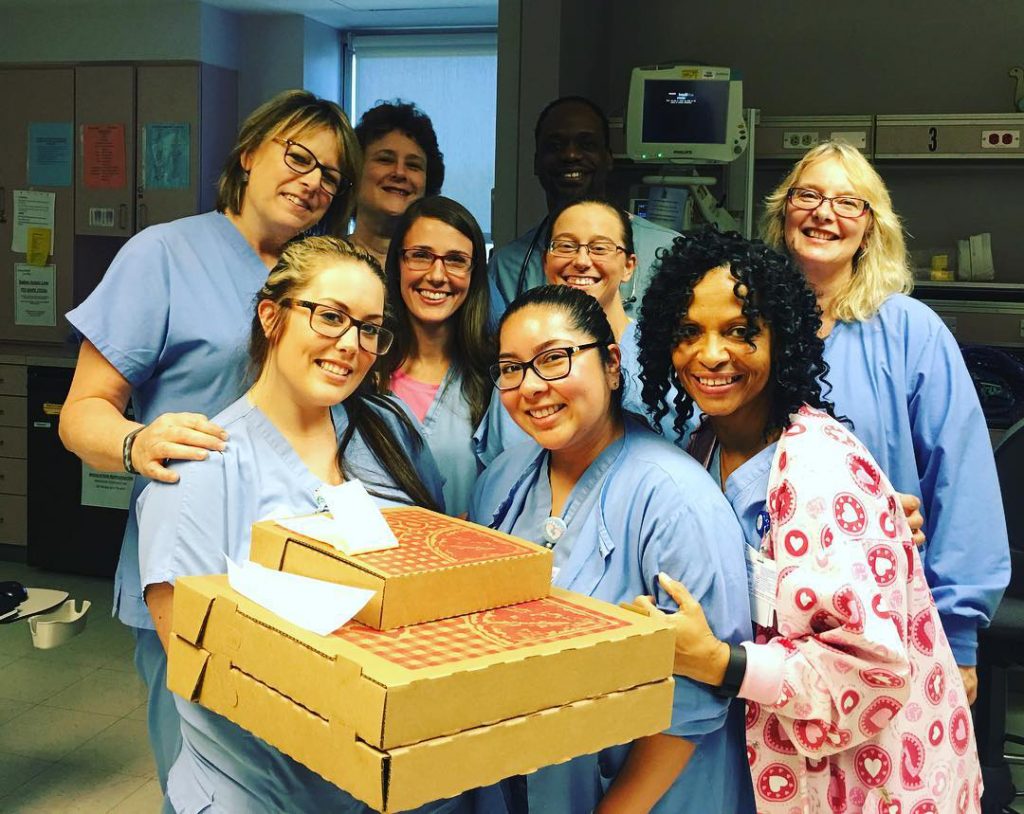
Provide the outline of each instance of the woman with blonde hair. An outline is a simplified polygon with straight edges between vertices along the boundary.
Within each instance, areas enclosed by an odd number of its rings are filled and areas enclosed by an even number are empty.
[[[898,491],[921,497],[929,541],[923,552],[924,566],[945,630],[972,703],[977,690],[976,657],[978,627],[988,625],[1009,578],[1008,540],[991,446],[979,400],[955,339],[932,309],[907,296],[912,287],[902,227],[882,178],[857,149],[840,141],[827,141],[811,149],[767,198],[762,233],[765,243],[792,256],[814,290],[822,315],[822,329],[831,390],[825,389],[838,414],[850,418],[857,438],[867,447]]]
[[[443,507],[440,476],[405,412],[389,399],[374,394],[367,375],[394,337],[385,326],[385,277],[372,256],[335,237],[312,237],[290,244],[260,290],[251,315],[249,354],[256,378],[249,390],[212,419],[231,434],[230,445],[204,459],[172,464],[180,483],[151,483],[139,498],[139,567],[147,605],[162,643],[166,646],[171,630],[174,583],[181,576],[223,572],[228,557],[237,562],[248,559],[251,523],[273,513],[304,514],[319,510],[321,490],[357,477],[379,505],[414,504],[437,510]],[[211,711],[175,695],[184,746],[169,775],[168,798],[177,812],[370,812],[369,808],[257,737]],[[421,810],[452,812],[461,805],[458,799]]]
[[[135,479],[115,582],[114,614],[134,631],[136,667],[148,687],[148,728],[162,788],[180,745],[179,722],[165,679],[166,659],[142,597],[138,568],[136,500],[149,480],[176,483],[179,474],[165,465],[168,460],[199,460],[224,447],[228,434],[206,417],[222,410],[243,392],[244,348],[254,298],[287,242],[321,223],[327,231],[342,235],[354,207],[353,181],[359,174],[361,155],[354,132],[339,106],[300,89],[282,92],[255,110],[244,122],[221,174],[216,211],[149,227],[124,244],[92,295],[66,316],[82,340],[74,377],[60,417],[60,437],[67,448],[95,468],[142,476]],[[134,408],[134,421],[123,414],[130,398]]]

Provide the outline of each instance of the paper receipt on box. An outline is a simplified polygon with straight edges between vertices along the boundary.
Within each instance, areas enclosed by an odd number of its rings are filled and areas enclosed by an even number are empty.
[[[769,628],[774,625],[778,570],[776,562],[751,546],[745,545],[745,549],[751,617],[756,624]]]

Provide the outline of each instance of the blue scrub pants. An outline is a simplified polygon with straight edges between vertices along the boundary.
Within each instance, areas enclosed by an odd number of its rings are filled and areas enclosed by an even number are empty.
[[[166,654],[155,630],[132,628],[136,640],[135,665],[147,688],[148,698],[147,722],[149,735],[157,770],[158,779],[162,790],[166,793],[167,775],[181,749],[181,732],[180,719],[171,693],[166,687],[166,673],[167,661]]]

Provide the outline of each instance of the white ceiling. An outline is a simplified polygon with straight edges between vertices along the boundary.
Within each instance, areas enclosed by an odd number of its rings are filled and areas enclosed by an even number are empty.
[[[341,29],[363,28],[382,28],[428,26],[497,26],[498,0],[202,0],[207,4],[238,12],[297,13]]]

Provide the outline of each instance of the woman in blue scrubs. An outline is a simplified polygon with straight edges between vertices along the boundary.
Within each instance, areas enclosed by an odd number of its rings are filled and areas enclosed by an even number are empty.
[[[700,466],[665,439],[659,438],[623,411],[620,353],[605,313],[596,299],[568,285],[534,288],[512,303],[501,321],[499,361],[490,369],[504,408],[536,443],[507,448],[480,476],[471,504],[470,519],[547,546],[553,550],[556,585],[611,602],[630,600],[638,593],[652,592],[661,608],[675,609],[656,579],[662,570],[687,584],[704,610],[716,636],[735,643],[750,636],[742,537],[728,502]],[[728,716],[729,704],[705,686],[681,677],[676,685],[672,723],[669,731],[542,770],[504,784],[512,810],[556,813],[627,810],[670,812],[751,812],[748,785],[735,779],[745,777],[741,716]],[[500,811],[499,800],[489,799],[480,810]]]
[[[795,259],[817,296],[832,388],[829,396],[839,413],[851,418],[854,430],[899,491],[921,497],[928,543],[923,551],[924,567],[946,632],[972,702],[977,690],[976,662],[977,630],[989,623],[1009,578],[1008,541],[991,445],[978,397],[955,339],[931,308],[907,296],[913,285],[901,225],[883,181],[859,151],[843,142],[825,142],[809,151],[768,198],[762,230],[765,242]]]
[[[146,601],[162,643],[169,637],[174,580],[179,576],[224,572],[227,557],[239,562],[248,559],[251,523],[271,515],[317,512],[321,487],[359,478],[379,505],[414,504],[437,510],[444,508],[436,468],[401,408],[372,392],[366,376],[379,355],[387,350],[393,336],[384,326],[385,279],[371,255],[337,238],[314,237],[289,245],[259,292],[248,353],[257,378],[248,391],[213,419],[231,435],[227,447],[201,460],[172,465],[181,478],[177,484],[151,483],[139,499],[139,560]],[[177,696],[184,746],[168,777],[168,797],[176,811],[275,812],[363,811],[368,809],[330,783],[222,717]],[[458,799],[427,810],[455,811]]]
[[[166,658],[142,598],[138,569],[136,499],[149,480],[172,483],[180,477],[165,461],[203,459],[228,441],[225,429],[207,419],[241,395],[245,365],[244,349],[254,297],[288,241],[321,222],[328,232],[342,235],[352,211],[352,180],[358,176],[361,155],[353,132],[340,107],[304,91],[284,91],[256,110],[245,120],[221,177],[216,211],[150,227],[126,242],[93,294],[66,316],[82,339],[74,378],[60,417],[60,436],[66,447],[96,469],[137,473],[115,583],[114,613],[135,632],[136,665],[147,686],[149,732],[162,788],[181,743],[177,715],[165,678]],[[135,420],[123,417],[130,397]]]
[[[452,515],[465,516],[479,469],[471,436],[487,410],[494,389],[485,371],[494,358],[493,345],[487,326],[490,305],[484,237],[474,217],[458,201],[435,195],[412,203],[399,219],[388,252],[386,268],[396,341],[380,366],[381,384],[401,399],[415,415],[445,481],[444,493],[447,510]]]

